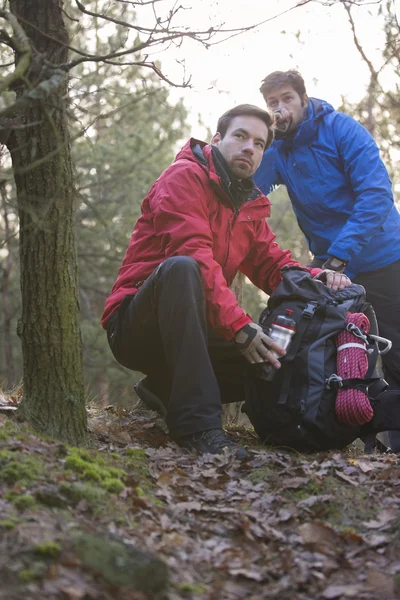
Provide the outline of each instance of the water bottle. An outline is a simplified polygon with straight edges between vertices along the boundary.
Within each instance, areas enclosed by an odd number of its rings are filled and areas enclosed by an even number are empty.
[[[277,109],[274,113],[276,120],[275,118],[274,128],[278,131],[282,133],[286,133],[292,123],[292,118],[288,118],[284,120],[279,119],[282,115],[282,111],[281,109]]]
[[[291,340],[296,330],[296,323],[292,317],[293,310],[287,308],[284,315],[277,315],[272,323],[268,334],[271,339],[283,348],[287,350],[291,342]],[[262,379],[268,381],[272,381],[277,371],[271,364],[267,363],[262,365]],[[280,358],[275,352],[271,352],[276,358]]]

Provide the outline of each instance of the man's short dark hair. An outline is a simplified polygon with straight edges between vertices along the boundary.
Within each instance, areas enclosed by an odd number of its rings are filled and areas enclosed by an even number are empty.
[[[282,86],[287,85],[292,86],[302,99],[306,93],[305,83],[303,78],[299,72],[295,70],[289,70],[287,71],[276,71],[269,74],[263,79],[260,91],[266,100],[269,90],[282,87]]]
[[[274,133],[272,128],[273,120],[270,114],[265,110],[254,105],[246,104],[241,104],[227,111],[218,119],[217,130],[220,134],[222,139],[223,139],[233,119],[238,116],[253,116],[258,118],[264,122],[268,129],[268,136],[266,146],[267,149],[271,144],[273,140]]]

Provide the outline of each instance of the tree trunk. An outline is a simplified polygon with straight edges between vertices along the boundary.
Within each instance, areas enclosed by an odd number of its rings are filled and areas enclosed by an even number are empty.
[[[20,222],[20,252],[22,307],[22,316],[17,330],[21,338],[24,367],[24,394],[21,406],[22,416],[39,430],[51,436],[76,444],[84,442],[86,430],[81,340],[79,322],[79,309],[74,207],[73,177],[66,112],[67,85],[53,92],[46,103],[36,104],[18,115],[24,127],[13,130],[7,142],[12,158],[17,191],[17,197]],[[19,20],[30,40],[34,49],[54,65],[66,61],[68,39],[62,12],[62,0],[10,0],[11,11]],[[33,86],[42,76],[43,62],[33,59],[28,78]],[[17,95],[24,93],[17,89]]]
[[[4,339],[4,350],[7,376],[6,383],[6,389],[9,390],[15,385],[15,370],[13,356],[12,335],[12,331],[11,327],[12,319],[10,304],[9,287],[9,283],[13,265],[11,246],[10,242],[11,236],[11,229],[9,223],[9,217],[7,203],[6,186],[4,182],[0,182],[0,191],[2,210],[2,215],[4,223],[5,240],[5,248],[8,252],[3,270],[0,291],[3,307]]]

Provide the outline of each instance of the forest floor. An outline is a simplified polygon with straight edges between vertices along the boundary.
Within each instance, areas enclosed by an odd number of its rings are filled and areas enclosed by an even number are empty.
[[[35,434],[26,424],[19,424],[3,412],[0,416],[0,600],[248,600],[268,599],[291,600],[370,599],[389,600],[400,597],[400,457],[392,454],[363,455],[359,445],[342,452],[307,455],[271,450],[259,445],[250,429],[230,429],[229,434],[254,449],[254,457],[247,463],[239,463],[229,454],[197,457],[169,442],[163,423],[154,412],[138,408],[131,410],[89,408],[90,447],[78,449]]]

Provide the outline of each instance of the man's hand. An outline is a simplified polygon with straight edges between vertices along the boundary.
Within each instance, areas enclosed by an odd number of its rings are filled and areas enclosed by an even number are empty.
[[[336,271],[326,269],[313,278],[324,283],[330,288],[334,291],[342,290],[352,284],[351,280],[344,274]]]
[[[285,350],[264,333],[263,329],[257,323],[249,323],[237,332],[234,341],[239,350],[250,363],[257,363],[270,362],[275,369],[279,369],[281,365],[279,361],[274,357],[273,351],[279,356],[283,356],[286,354]]]
[[[279,109],[274,112],[275,121],[273,126],[275,129],[284,133],[288,130],[292,122],[293,116],[292,112],[284,107]]]

